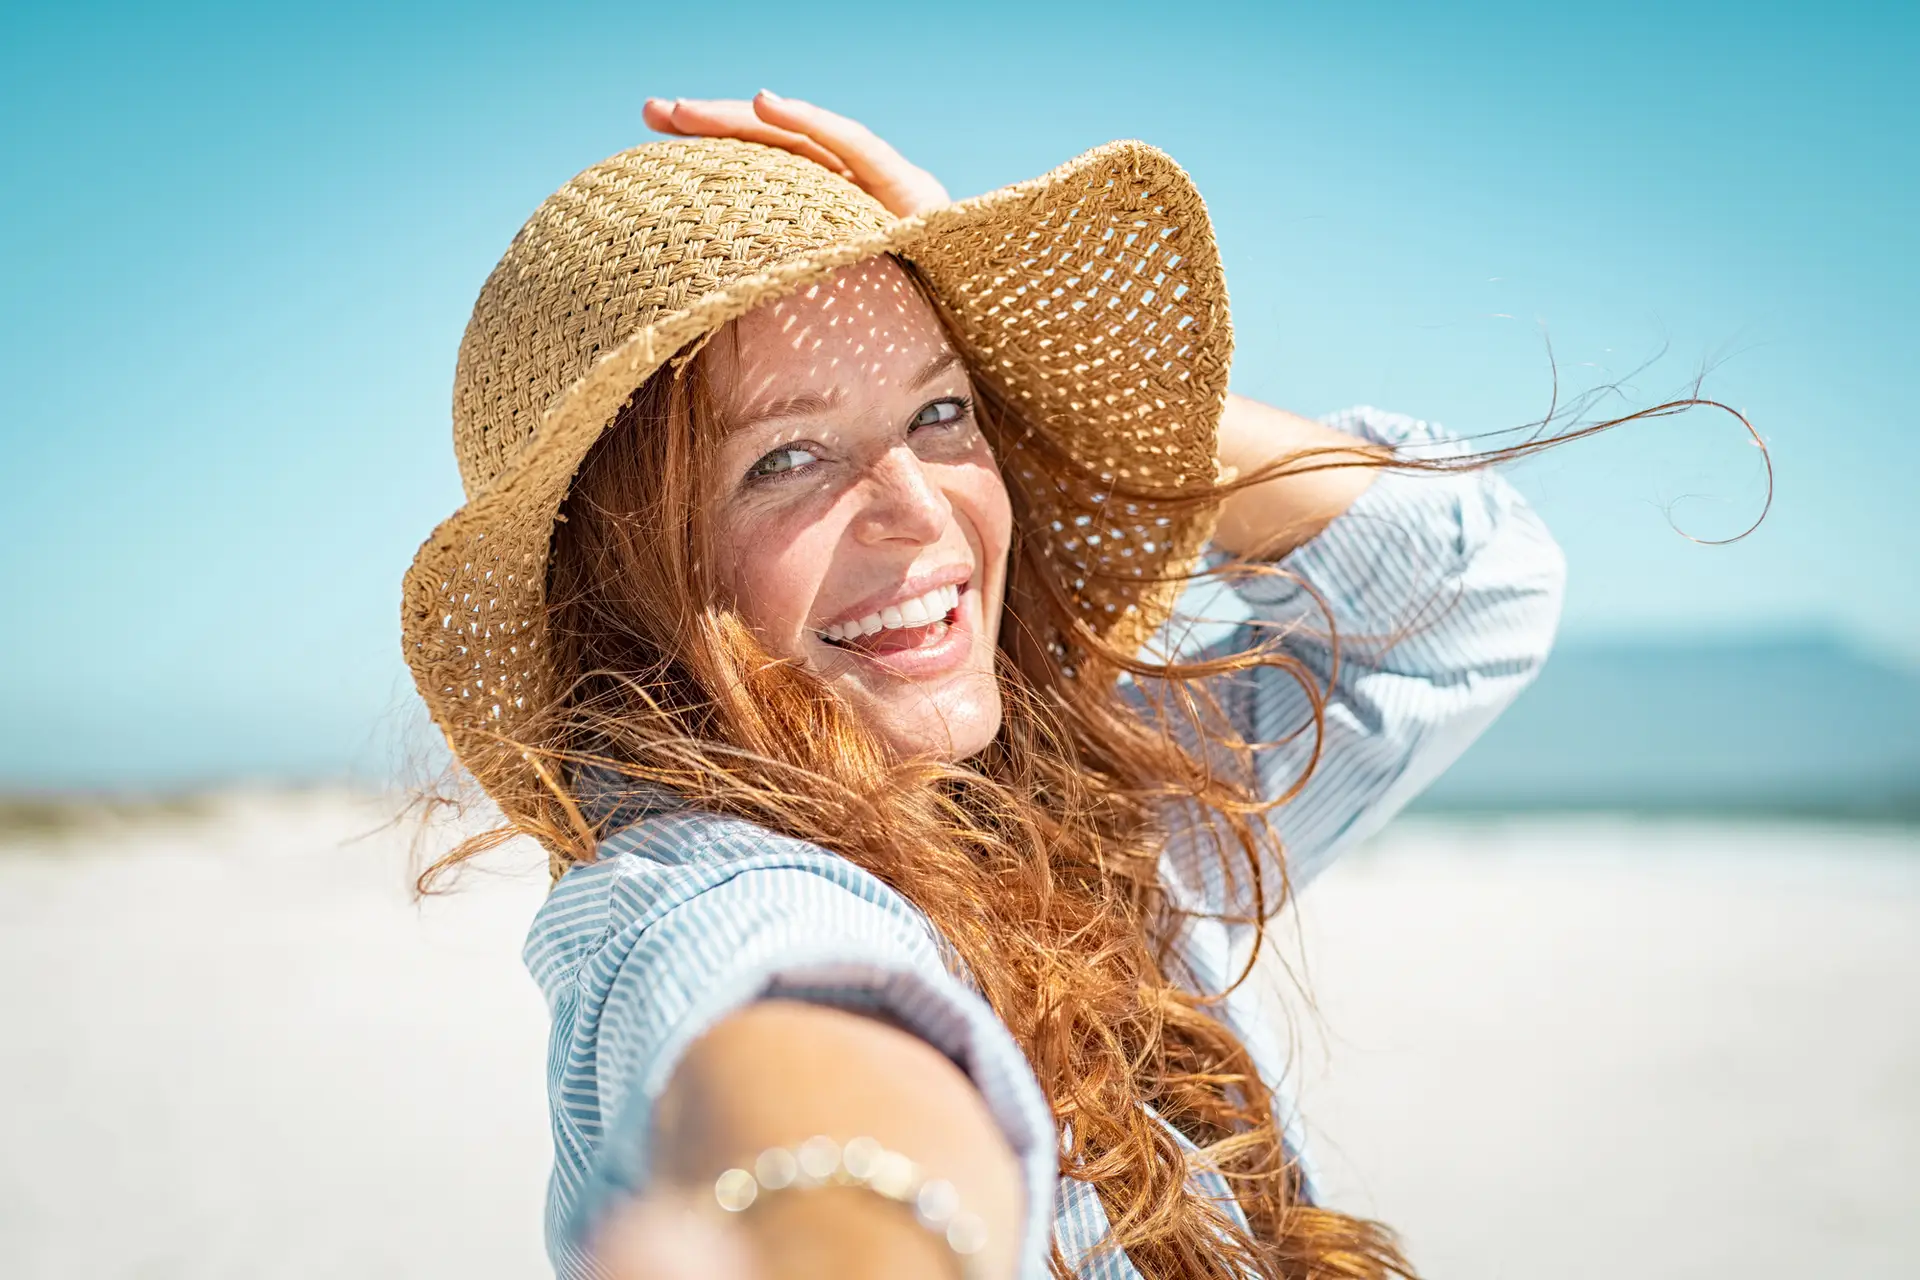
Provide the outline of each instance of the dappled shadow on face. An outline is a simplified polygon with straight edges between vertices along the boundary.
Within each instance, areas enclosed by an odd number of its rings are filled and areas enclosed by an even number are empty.
[[[897,261],[883,256],[844,268],[794,295],[761,306],[733,323],[725,341],[718,342],[710,365],[723,419],[731,431],[768,419],[844,413],[864,414],[896,406],[898,398],[958,359],[933,308]]]

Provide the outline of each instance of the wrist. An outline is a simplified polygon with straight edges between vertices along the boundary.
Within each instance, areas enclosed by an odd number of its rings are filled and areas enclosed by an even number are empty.
[[[729,1215],[756,1266],[755,1275],[768,1280],[893,1280],[910,1276],[955,1280],[962,1274],[945,1242],[896,1206],[856,1187],[822,1187],[798,1194],[768,1195],[748,1213]]]

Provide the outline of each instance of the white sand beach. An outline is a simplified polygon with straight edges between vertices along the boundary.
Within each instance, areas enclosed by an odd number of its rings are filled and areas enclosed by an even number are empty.
[[[1909,829],[1540,820],[1493,823],[1404,822],[1309,888],[1287,954],[1303,955],[1319,1014],[1299,1019],[1302,1099],[1330,1199],[1400,1226],[1415,1260],[1432,1277],[1890,1277],[1920,1274],[1920,833]],[[458,1275],[476,1280],[543,1275],[539,1212],[548,1159],[542,1078],[546,1013],[518,961],[520,935],[545,886],[539,865],[469,877],[460,893],[416,907],[406,895],[407,832],[381,828],[386,810],[366,798],[320,793],[224,797],[203,812],[8,837],[0,845],[0,1145],[0,1274],[31,1278]]]

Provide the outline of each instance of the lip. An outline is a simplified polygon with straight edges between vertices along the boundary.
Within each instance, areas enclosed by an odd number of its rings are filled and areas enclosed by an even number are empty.
[[[958,563],[912,576],[899,585],[872,595],[813,625],[812,630],[818,633],[835,624],[853,621],[923,595],[934,589],[951,585],[964,587],[973,577],[973,566]]]
[[[831,652],[836,660],[886,671],[892,678],[925,683],[965,667],[971,656],[976,637],[974,610],[978,595],[975,591],[965,590],[946,633],[937,643],[925,647],[877,652],[839,646],[816,636],[816,642]],[[948,583],[935,581],[923,590]]]

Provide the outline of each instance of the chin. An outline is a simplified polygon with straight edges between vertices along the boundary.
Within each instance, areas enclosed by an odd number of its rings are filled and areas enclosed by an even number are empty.
[[[991,744],[999,732],[1001,721],[999,706],[997,700],[989,712],[984,710],[964,723],[953,725],[948,741],[951,745],[943,754],[948,761],[956,763],[971,758]]]
[[[1002,710],[996,681],[984,697],[972,688],[938,708],[929,708],[924,702],[910,708],[902,707],[896,716],[885,716],[883,733],[895,752],[902,757],[933,756],[947,762],[959,762],[976,754],[991,743],[1000,730]]]

